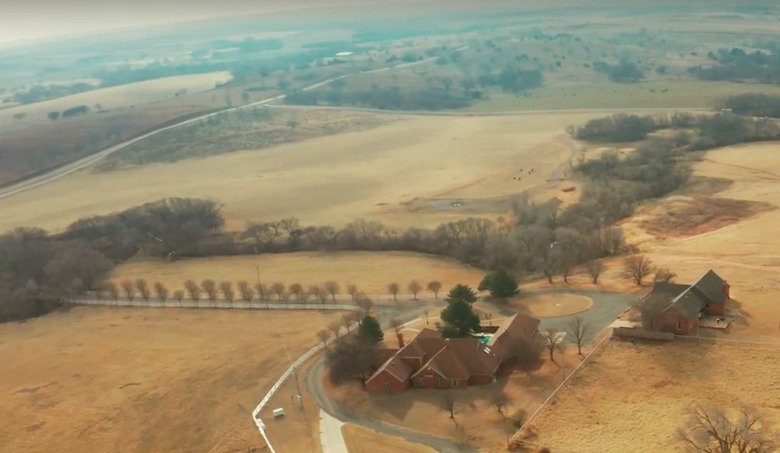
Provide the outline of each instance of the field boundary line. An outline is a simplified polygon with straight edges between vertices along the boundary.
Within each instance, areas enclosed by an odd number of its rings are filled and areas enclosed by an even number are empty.
[[[612,337],[611,332],[607,332],[604,336],[574,369],[566,377],[559,386],[554,389],[550,394],[528,418],[512,437],[513,438],[523,431],[533,420],[549,403],[568,382],[589,360],[593,354],[600,350],[601,346]]]

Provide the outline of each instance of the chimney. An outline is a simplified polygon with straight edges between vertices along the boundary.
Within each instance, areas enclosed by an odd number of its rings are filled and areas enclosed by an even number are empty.
[[[404,342],[403,334],[400,332],[397,333],[397,337],[399,348],[399,349],[404,347],[405,343]]]
[[[723,283],[723,291],[726,297],[727,302],[729,299],[730,301],[730,286],[728,282],[724,280]]]

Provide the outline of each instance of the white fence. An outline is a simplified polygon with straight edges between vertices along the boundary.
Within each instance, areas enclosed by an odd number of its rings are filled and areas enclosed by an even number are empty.
[[[169,300],[165,301],[153,300],[148,301],[142,300],[113,300],[91,299],[68,299],[66,303],[81,305],[128,307],[163,308],[192,308],[225,309],[278,310],[351,310],[356,311],[361,309],[357,305],[346,303],[276,303],[236,301],[232,302],[220,301],[194,301],[190,300],[178,301]]]

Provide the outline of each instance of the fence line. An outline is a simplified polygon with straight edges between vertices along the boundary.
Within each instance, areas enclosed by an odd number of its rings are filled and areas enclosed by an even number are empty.
[[[134,300],[69,299],[67,303],[79,305],[159,308],[197,308],[220,309],[241,309],[264,310],[350,310],[357,311],[362,309],[355,304],[341,303],[330,303],[324,304],[316,303],[272,303],[236,301],[232,302],[218,301],[168,301],[152,300],[148,301]]]
[[[752,340],[735,339],[727,338],[709,337],[697,336],[675,335],[675,339],[689,340],[693,340],[697,341],[701,340],[717,342],[732,343],[748,344],[757,345],[767,345],[780,347],[780,342]]]
[[[608,331],[600,341],[596,345],[571,372],[566,377],[559,386],[552,391],[552,392],[530,416],[516,432],[513,436],[513,438],[521,433],[541,411],[557,394],[566,384],[579,370],[582,367],[586,364],[593,354],[597,352],[605,342],[612,337],[611,331]]]

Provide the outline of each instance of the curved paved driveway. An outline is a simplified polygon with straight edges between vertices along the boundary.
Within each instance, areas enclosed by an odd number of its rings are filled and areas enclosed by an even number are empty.
[[[584,312],[566,316],[541,318],[540,329],[556,329],[560,331],[567,330],[570,321],[576,317],[581,317],[590,323],[592,327],[592,335],[600,331],[614,321],[626,308],[639,299],[640,295],[613,292],[570,289],[552,289],[548,290],[524,291],[520,294],[524,296],[566,294],[573,294],[585,296],[591,298],[593,302],[592,308]],[[499,312],[503,315],[510,316],[518,311],[503,307],[498,307]],[[495,309],[496,306],[478,302]]]

